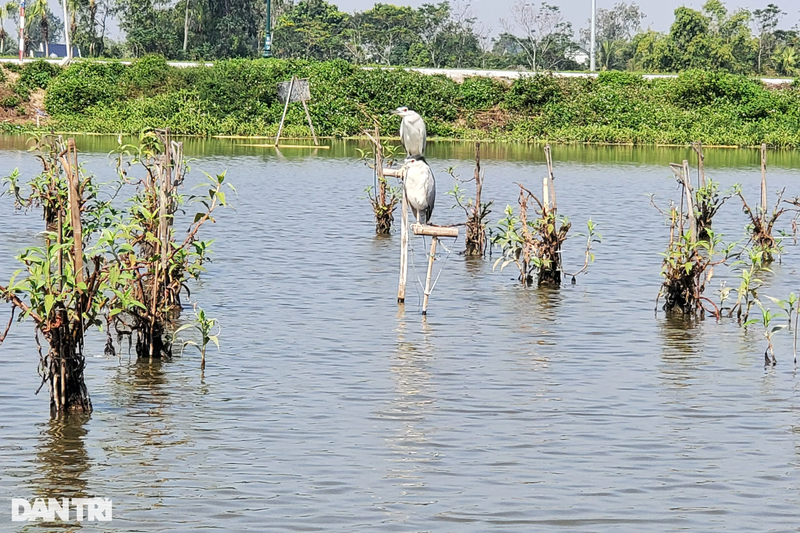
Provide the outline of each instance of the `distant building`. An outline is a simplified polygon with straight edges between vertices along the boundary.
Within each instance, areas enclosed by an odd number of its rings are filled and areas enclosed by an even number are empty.
[[[48,43],[49,58],[63,58],[67,56],[67,49],[66,44],[58,43]],[[33,52],[33,57],[41,58],[45,58],[45,51],[44,44],[40,42],[38,50]],[[81,57],[80,50],[78,47],[73,45],[72,48],[73,52],[72,57]]]
[[[584,65],[588,62],[590,58],[588,53],[580,49],[575,51],[570,59],[576,63],[580,65]]]

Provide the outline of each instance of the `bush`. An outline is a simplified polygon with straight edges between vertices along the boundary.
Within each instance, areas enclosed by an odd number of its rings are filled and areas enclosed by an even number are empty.
[[[642,86],[645,82],[643,76],[627,72],[609,71],[599,72],[597,79],[597,83],[601,85],[607,85],[625,87],[635,87]]]
[[[46,89],[51,79],[61,73],[62,69],[58,66],[43,60],[38,60],[24,65],[18,81],[18,85],[24,86],[31,90],[39,88]]]
[[[443,76],[431,76],[396,68],[364,69],[341,60],[325,61],[267,59],[219,61],[213,67],[171,68],[158,56],[148,56],[129,67],[116,63],[79,62],[49,81],[45,103],[55,128],[75,131],[136,133],[144,127],[170,127],[175,133],[205,135],[274,135],[284,107],[277,101],[276,84],[296,76],[311,80],[310,114],[318,134],[334,136],[358,135],[378,122],[383,133],[396,135],[400,119],[390,112],[403,104],[417,111],[425,118],[429,135],[582,142],[681,143],[701,141],[707,144],[752,145],[767,141],[771,146],[800,147],[800,91],[795,88],[767,89],[757,81],[741,76],[693,71],[684,73],[677,79],[644,80],[640,75],[607,71],[594,78],[557,78],[543,74],[522,77],[510,86],[488,78],[468,78],[461,85]],[[290,135],[310,135],[302,105],[290,105],[285,130]],[[28,97],[26,85],[14,86],[23,101]],[[499,105],[503,108],[490,116],[479,112]]]
[[[168,82],[175,67],[170,67],[163,56],[157,55],[147,55],[135,61],[125,70],[122,81],[126,94],[133,97],[143,95],[154,95],[165,91],[169,86]]]
[[[96,104],[110,104],[122,98],[125,95],[120,83],[125,67],[119,63],[114,62],[110,63],[82,62],[73,65],[50,83],[44,102],[47,112],[52,115],[81,112]]]
[[[677,79],[673,80],[672,87],[673,101],[678,104],[696,106],[702,106],[713,105],[723,99],[735,104],[751,101],[761,96],[766,90],[761,82],[742,76],[717,72],[712,72],[697,70],[691,70],[680,74]]]
[[[493,108],[503,100],[506,87],[500,82],[491,78],[485,77],[472,77],[465,79],[459,88],[459,95],[458,102],[459,106],[467,109],[480,110]]]
[[[563,91],[562,87],[559,83],[552,75],[538,74],[531,76],[523,76],[517,79],[506,94],[505,103],[508,109],[524,110],[529,111],[551,102],[557,102],[561,100],[563,95]]]
[[[0,99],[0,106],[7,108],[12,108],[17,106],[21,103],[21,99],[15,95],[11,95]]]

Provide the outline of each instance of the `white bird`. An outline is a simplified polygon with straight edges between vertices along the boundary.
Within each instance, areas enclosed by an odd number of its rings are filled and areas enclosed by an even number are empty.
[[[406,107],[399,107],[392,113],[402,117],[400,132],[401,141],[407,153],[408,158],[420,159],[424,158],[427,136],[425,122],[419,114],[410,110]]]
[[[423,159],[412,159],[406,160],[403,183],[405,196],[409,206],[417,221],[420,225],[425,225],[430,223],[435,201],[435,181],[433,173],[429,166]]]

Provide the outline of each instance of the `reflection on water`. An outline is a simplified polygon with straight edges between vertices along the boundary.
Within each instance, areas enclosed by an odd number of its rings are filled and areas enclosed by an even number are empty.
[[[72,414],[65,417],[52,419],[40,425],[42,428],[37,453],[37,463],[40,468],[40,476],[33,479],[35,497],[48,498],[75,498],[91,497],[95,495],[86,493],[87,483],[91,474],[88,454],[84,442],[88,432],[87,425],[90,419],[89,414]]]
[[[431,330],[426,321],[420,322],[417,316],[413,316],[412,321],[413,327],[418,333],[408,340],[408,323],[405,310],[401,308],[398,314],[396,351],[391,358],[390,369],[395,382],[394,397],[389,410],[378,414],[384,419],[397,421],[397,428],[395,436],[388,439],[386,444],[395,455],[389,459],[387,478],[394,479],[403,492],[427,485],[419,470],[425,468],[425,464],[436,460],[436,453],[425,447],[428,441],[426,418],[436,407],[436,393],[432,385],[432,377],[430,366],[434,358],[435,350],[430,338]]]

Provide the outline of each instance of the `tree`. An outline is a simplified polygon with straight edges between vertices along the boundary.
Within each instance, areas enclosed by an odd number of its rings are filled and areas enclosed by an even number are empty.
[[[33,0],[28,9],[26,15],[28,16],[27,23],[28,26],[34,26],[38,24],[41,30],[41,34],[44,45],[45,57],[49,57],[50,18],[52,17],[47,0]]]
[[[758,49],[757,70],[759,73],[763,72],[762,65],[762,58],[771,51],[775,42],[775,38],[773,33],[781,18],[786,13],[782,12],[778,6],[770,3],[765,9],[758,9],[752,12],[758,36]]]
[[[611,10],[601,8],[597,9],[596,28],[596,38],[601,66],[605,69],[620,69],[625,67],[626,57],[623,57],[625,50],[630,50],[629,57],[633,55],[630,44],[634,36],[641,28],[641,22],[646,17],[636,3],[627,4],[619,1]],[[582,28],[580,34],[582,43],[587,51],[590,46],[590,28]]]
[[[419,40],[414,32],[416,23],[414,10],[408,6],[398,7],[393,5],[377,3],[372,9],[356,15],[351,18],[351,25],[357,21],[364,26],[364,47],[369,58],[383,64],[389,65],[399,60],[403,62],[407,62],[407,51],[412,43]],[[404,48],[400,52],[398,48]]]
[[[5,4],[0,6],[0,54],[5,53],[5,40],[8,36],[4,26],[6,19],[12,17],[18,13],[19,7],[15,2],[8,2]]]
[[[447,26],[450,21],[450,3],[446,1],[438,4],[422,4],[417,13],[417,29],[421,42],[416,51],[417,59],[414,63],[420,66],[431,66],[435,68],[441,67],[443,62],[440,52],[442,39],[447,30]],[[420,62],[421,58],[427,58],[427,62]]]
[[[565,21],[559,7],[542,2],[537,9],[534,3],[529,3],[524,0],[516,0],[511,9],[512,17],[511,22],[501,18],[501,23],[508,34],[514,35],[516,41],[526,57],[529,68],[535,72],[540,66],[545,69],[553,69],[558,67],[567,60],[566,55],[576,47],[571,39],[572,27],[570,23]],[[520,37],[514,33],[518,30],[522,32]]]
[[[118,4],[120,28],[126,33],[128,47],[133,57],[140,57],[148,54],[157,53],[169,58],[175,58],[180,47],[179,41],[172,23],[172,13],[165,0],[123,0]]]
[[[309,57],[321,60],[338,58],[346,56],[343,33],[351,16],[338,10],[336,6],[324,0],[303,0],[297,4],[287,13],[280,17],[273,32],[275,55],[282,57]]]

